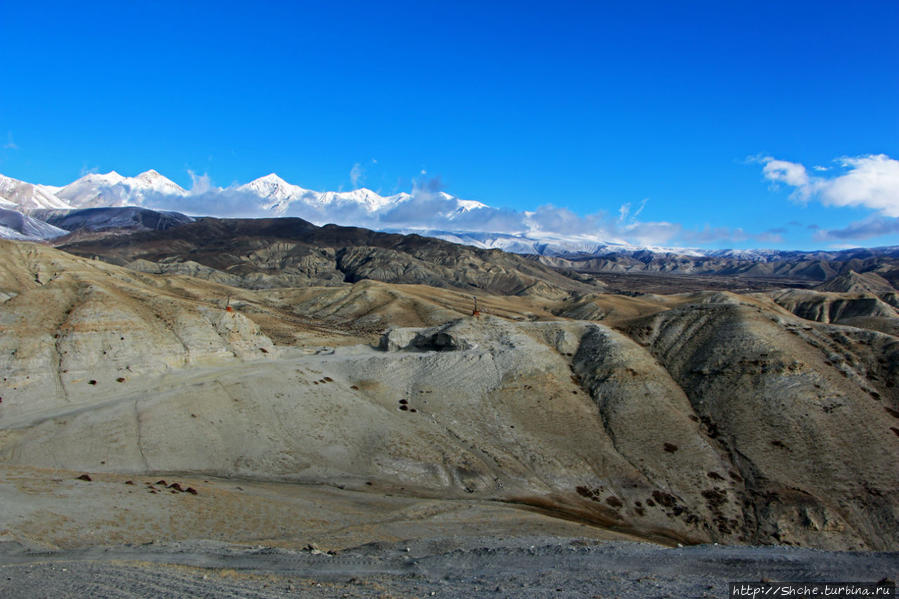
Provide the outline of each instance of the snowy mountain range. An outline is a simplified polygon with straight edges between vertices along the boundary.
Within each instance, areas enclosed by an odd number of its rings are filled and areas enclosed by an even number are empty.
[[[17,210],[26,214],[38,209],[69,209],[73,207],[55,195],[61,188],[39,185],[35,185],[0,175],[0,207]]]
[[[444,223],[463,218],[473,211],[492,210],[480,202],[461,199],[441,191],[422,191],[383,196],[369,189],[362,188],[350,191],[314,191],[290,183],[273,173],[239,186],[188,191],[153,169],[132,177],[123,176],[114,171],[104,174],[88,174],[63,187],[34,184],[0,175],[0,208],[16,211],[30,217],[44,210],[76,210],[104,207],[137,207],[159,210],[177,211],[198,216],[241,217],[268,217],[297,216],[318,224],[332,222],[383,229],[384,225],[416,231],[429,221]],[[18,238],[51,238],[60,234],[58,229],[45,229],[42,235],[32,228],[29,233],[17,232]]]
[[[41,209],[71,210],[88,208],[133,206],[154,209],[172,209],[198,216],[246,217],[311,216],[313,222],[330,222],[338,219],[329,217],[353,214],[359,220],[371,221],[387,216],[389,222],[399,222],[406,212],[418,212],[438,207],[437,212],[429,215],[450,219],[487,206],[479,202],[464,200],[443,192],[401,193],[384,197],[371,190],[363,188],[345,192],[313,191],[290,183],[273,173],[239,186],[206,189],[200,192],[188,191],[152,169],[133,177],[125,177],[114,171],[104,174],[88,174],[65,186],[59,187],[34,184],[0,175],[0,206],[28,214]]]
[[[153,169],[134,177],[124,177],[114,171],[104,174],[89,174],[63,187],[33,184],[0,175],[0,201],[5,201],[4,207],[15,206],[17,210],[26,214],[43,209],[58,209],[67,210],[83,208],[104,207],[141,206],[150,197],[158,195],[182,197],[188,194],[185,190]]]
[[[177,197],[187,196],[187,191],[153,169],[132,177],[125,177],[114,171],[104,174],[89,174],[57,190],[54,195],[74,208],[142,206],[149,200],[158,195]]]
[[[256,196],[262,200],[261,207],[277,216],[286,216],[292,205],[298,202],[311,207],[320,208],[343,205],[358,206],[369,212],[375,212],[406,200],[409,194],[399,194],[395,196],[383,197],[369,189],[362,188],[348,192],[315,192],[290,183],[273,173],[236,188],[236,192]]]
[[[123,226],[145,227],[147,222],[181,223],[183,215],[246,218],[297,216],[318,225],[332,223],[407,234],[414,233],[481,248],[554,257],[582,257],[645,252],[700,256],[717,256],[765,263],[783,253],[775,250],[707,250],[629,243],[626,238],[635,231],[632,226],[584,227],[582,220],[572,224],[572,215],[562,208],[548,213],[497,209],[477,201],[465,200],[439,190],[415,187],[412,192],[383,196],[365,187],[349,191],[314,191],[290,183],[273,173],[244,184],[224,188],[199,185],[188,191],[155,170],[149,170],[131,178],[115,172],[86,175],[63,187],[35,184],[0,175],[0,237],[37,240],[65,235],[75,223],[86,223],[93,230]],[[125,207],[142,208],[169,215],[160,219],[135,210],[125,213],[95,212],[63,219],[64,211]]]

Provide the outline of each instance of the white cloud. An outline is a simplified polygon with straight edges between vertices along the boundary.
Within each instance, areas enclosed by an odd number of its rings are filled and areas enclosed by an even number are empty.
[[[764,163],[763,172],[766,178],[774,182],[781,182],[794,187],[801,187],[806,186],[809,182],[809,177],[804,165],[776,159],[769,157],[761,159]]]
[[[212,191],[214,187],[208,174],[197,175],[193,170],[187,170],[192,182],[190,190],[190,194],[195,196],[204,194]]]
[[[793,198],[803,202],[816,200],[827,206],[870,208],[887,217],[899,217],[899,161],[883,154],[854,157],[845,157],[838,160],[839,165],[844,169],[844,173],[834,176],[810,176],[802,164],[766,157],[759,159],[764,165],[763,174],[768,180],[794,187]]]
[[[883,154],[856,158],[843,158],[840,163],[850,170],[844,175],[831,179],[816,181],[815,192],[829,204],[837,206],[863,206],[877,210],[886,216],[899,217],[899,162]]]
[[[628,202],[619,206],[619,222],[624,223],[629,221],[634,222],[644,209],[649,198],[644,198],[637,209],[632,215],[630,214],[631,208],[631,204]]]
[[[8,131],[7,138],[7,142],[3,146],[4,149],[14,150],[18,150],[19,146],[14,142],[12,131]]]
[[[508,208],[478,207],[459,213],[456,199],[441,192],[439,178],[416,182],[408,198],[384,210],[370,212],[357,203],[333,203],[326,206],[311,202],[295,201],[290,204],[283,216],[298,217],[319,225],[333,223],[349,226],[358,226],[379,230],[403,230],[446,231],[519,235],[542,234],[560,238],[581,237],[611,242],[653,246],[664,245],[680,237],[684,230],[680,224],[667,222],[644,222],[636,219],[643,206],[625,220],[610,217],[601,212],[583,216],[563,207],[544,205],[533,211],[520,211]],[[232,186],[224,189],[214,186],[206,175],[191,174],[193,184],[187,197],[151,194],[144,205],[152,208],[177,211],[196,216],[206,215],[222,217],[272,217],[260,197]]]
[[[648,198],[644,198],[641,202],[639,208],[634,212],[633,217],[635,219],[642,213],[648,201]]]
[[[293,199],[282,214],[270,211],[271,200],[242,189],[236,184],[226,188],[216,187],[207,175],[189,171],[192,183],[188,196],[148,195],[144,205],[152,208],[177,211],[197,216],[206,215],[222,217],[270,217],[275,215],[298,217],[319,225],[329,223],[383,230],[409,230],[523,235],[537,239],[575,239],[646,246],[726,244],[739,243],[751,239],[766,243],[781,243],[783,230],[772,230],[760,235],[753,235],[742,230],[721,227],[690,230],[675,222],[637,220],[649,202],[644,198],[634,211],[632,203],[624,203],[613,215],[602,212],[580,215],[567,208],[547,204],[530,211],[458,203],[457,198],[443,192],[440,177],[421,177],[413,181],[412,193],[396,196],[393,202],[374,211],[353,200],[334,199],[322,204],[318,192],[306,191]]]
[[[350,177],[352,185],[354,189],[358,188],[364,180],[365,176],[365,171],[361,164],[357,162],[352,166],[350,173]]]

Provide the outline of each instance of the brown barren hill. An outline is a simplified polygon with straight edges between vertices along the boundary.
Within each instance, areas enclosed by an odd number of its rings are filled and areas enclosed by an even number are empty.
[[[597,291],[601,286],[582,276],[570,277],[534,261],[498,250],[485,250],[420,236],[382,233],[360,228],[331,225],[320,227],[298,218],[250,219],[203,219],[163,231],[145,231],[129,235],[63,245],[62,249],[78,255],[101,258],[110,262],[152,272],[187,274],[246,288],[292,287],[310,285],[332,285],[369,279],[392,283],[418,284],[500,295],[533,295],[559,299],[575,292]]]
[[[0,459],[4,468],[89,473],[97,484],[107,476],[162,478],[198,489],[198,494],[144,491],[128,501],[202,501],[217,494],[200,482],[210,476],[255,481],[253,485],[318,484],[347,493],[428,499],[439,521],[438,502],[491,502],[662,543],[793,544],[832,549],[891,549],[897,536],[899,437],[895,433],[899,411],[899,339],[881,332],[802,319],[765,296],[704,292],[667,297],[487,295],[484,316],[467,315],[469,294],[451,286],[399,285],[369,280],[335,286],[247,291],[184,275],[147,274],[33,244],[4,242],[0,287],[0,349],[5,387],[0,412]],[[24,510],[53,508],[59,496],[36,490],[47,503],[21,504],[0,522],[13,535],[26,535]],[[393,504],[373,502],[366,510],[382,521]],[[199,512],[196,518],[201,529],[226,512]],[[120,539],[128,538],[127,524],[108,522]],[[373,315],[369,330],[355,323]]]

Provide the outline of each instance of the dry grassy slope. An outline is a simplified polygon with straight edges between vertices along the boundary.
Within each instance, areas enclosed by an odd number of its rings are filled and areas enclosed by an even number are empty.
[[[287,310],[341,320],[371,317],[375,323],[435,324],[470,308],[468,294],[417,286],[398,286],[370,281],[336,288],[280,290],[262,295],[183,277],[145,275],[30,244],[5,243],[0,291],[13,298],[0,304],[5,381],[0,414],[0,456],[8,464],[130,473],[175,471],[327,483],[363,490],[424,496],[493,499],[523,503],[650,537],[685,541],[786,542],[833,548],[895,547],[899,451],[899,339],[874,332],[802,321],[766,298],[705,292],[669,298],[592,297],[574,307],[601,306],[617,331],[601,324],[571,321],[531,322],[565,306],[536,298],[485,298],[490,312],[508,317],[464,318],[434,329],[395,330],[387,336],[394,351],[378,351],[366,345],[339,347],[332,354],[312,355],[301,347],[273,346],[261,330],[280,331],[279,339],[304,347],[332,341]],[[236,314],[206,299],[238,293]]]

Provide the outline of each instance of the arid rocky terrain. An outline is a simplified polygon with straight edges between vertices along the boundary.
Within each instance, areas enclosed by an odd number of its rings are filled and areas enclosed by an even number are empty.
[[[737,280],[820,284],[840,275],[852,273],[872,273],[892,286],[899,282],[899,248],[894,246],[882,248],[863,248],[835,251],[771,251],[748,259],[739,252],[729,251],[704,255],[687,255],[668,252],[654,252],[646,250],[613,253],[601,256],[588,256],[561,257],[541,256],[538,260],[542,263],[588,273],[624,273],[692,275],[726,275]]]
[[[319,285],[336,285],[370,279],[391,283],[420,284],[442,288],[451,287],[501,295],[547,295],[562,297],[571,291],[585,291],[602,287],[583,275],[566,276],[535,261],[497,250],[482,250],[425,237],[382,233],[359,228],[330,225],[319,227],[298,218],[252,219],[225,219],[203,218],[181,226],[85,241],[59,240],[60,247],[73,254],[94,257],[142,271],[165,274],[186,274],[234,286],[257,289]]]
[[[60,242],[60,249],[37,243],[0,241],[0,529],[10,565],[40,554],[74,559],[90,548],[153,543],[160,547],[210,542],[300,550],[308,544],[341,554],[369,543],[455,542],[420,550],[423,556],[489,546],[511,551],[515,538],[536,537],[541,548],[574,539],[680,545],[798,546],[828,551],[897,552],[899,544],[899,307],[889,265],[777,286],[769,278],[730,288],[727,277],[683,279],[644,292],[562,265],[414,236],[390,235],[289,219],[250,221],[202,219],[168,229]],[[897,554],[870,554],[870,564],[892,563]],[[509,539],[467,546],[460,538]],[[472,316],[474,294],[481,314]]]

